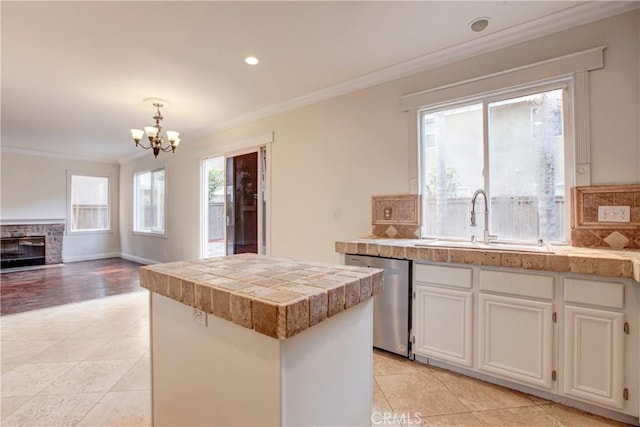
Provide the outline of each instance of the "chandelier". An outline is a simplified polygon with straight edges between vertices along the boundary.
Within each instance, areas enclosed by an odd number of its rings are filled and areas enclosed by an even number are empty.
[[[161,122],[164,119],[159,109],[165,105],[159,102],[153,102],[153,106],[156,107],[156,112],[153,118],[156,123],[154,126],[150,126],[144,127],[144,131],[139,129],[130,129],[131,135],[136,145],[141,147],[144,149],[152,149],[156,159],[160,151],[166,152],[170,151],[174,153],[180,142],[179,132],[166,130],[166,137],[168,144],[164,147],[165,139],[161,134],[162,129]],[[149,140],[149,146],[145,146],[141,141],[145,134]]]

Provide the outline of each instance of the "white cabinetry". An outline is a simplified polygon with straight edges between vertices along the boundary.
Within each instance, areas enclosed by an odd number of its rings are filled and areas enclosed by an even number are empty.
[[[624,299],[624,285],[620,283],[611,283],[580,279],[564,278],[564,296],[563,383],[561,393],[582,400],[622,410],[624,404],[624,372],[625,330]]]
[[[551,400],[578,405],[606,416],[632,416],[637,424],[640,402],[640,285],[631,279],[514,269],[452,264],[433,264],[414,262],[414,292],[412,333],[415,339],[412,350],[418,360],[439,365],[449,365],[450,369],[536,394]]]
[[[472,367],[473,305],[473,296],[470,290],[472,276],[470,268],[459,268],[416,264],[414,275],[414,318],[413,322],[415,340],[413,352],[419,355],[469,367]]]
[[[553,371],[554,339],[553,314],[554,277],[486,270],[480,270],[478,350],[478,369],[524,384],[548,390],[554,390]],[[508,297],[487,292],[495,292],[510,293]]]

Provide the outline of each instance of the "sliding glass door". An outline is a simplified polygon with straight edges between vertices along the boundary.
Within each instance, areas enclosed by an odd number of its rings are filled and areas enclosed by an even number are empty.
[[[203,161],[202,223],[201,254],[202,258],[245,253],[266,253],[266,196],[265,192],[266,152],[265,147],[237,154],[208,158]]]

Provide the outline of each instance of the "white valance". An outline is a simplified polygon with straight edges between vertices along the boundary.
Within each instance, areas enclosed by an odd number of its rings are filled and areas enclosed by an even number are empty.
[[[575,73],[599,69],[604,66],[604,53],[605,45],[595,48],[515,68],[436,88],[430,89],[407,95],[401,97],[401,104],[402,112],[430,105],[457,100],[514,86],[524,85],[528,83],[570,75]]]

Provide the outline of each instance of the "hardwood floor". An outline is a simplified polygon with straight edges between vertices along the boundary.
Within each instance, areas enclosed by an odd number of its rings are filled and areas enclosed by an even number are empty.
[[[118,294],[140,290],[138,269],[141,264],[119,258],[112,258],[99,260],[70,263],[57,267],[5,273],[0,274],[0,315],[5,315],[98,298]]]

